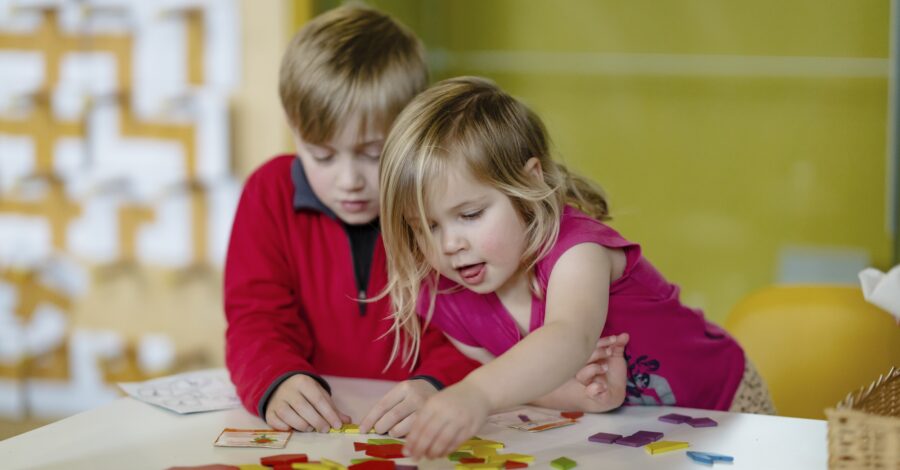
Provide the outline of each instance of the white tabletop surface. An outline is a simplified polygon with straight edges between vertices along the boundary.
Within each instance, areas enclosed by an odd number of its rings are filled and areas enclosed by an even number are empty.
[[[224,428],[260,429],[266,427],[263,421],[242,409],[181,415],[129,398],[122,398],[117,401],[0,442],[0,469],[165,469],[169,467],[218,463],[236,464],[259,463],[259,457],[284,453],[307,453],[311,460],[326,458],[349,465],[351,458],[365,457],[362,452],[354,452],[352,442],[375,436],[305,433],[294,433],[285,449],[225,448],[213,446],[213,442]],[[825,469],[827,465],[826,421],[718,412],[670,407],[625,407],[616,412],[583,416],[576,425],[538,433],[529,433],[488,424],[479,432],[480,437],[504,442],[507,446],[500,453],[514,452],[535,455],[531,468],[550,468],[549,461],[564,455],[576,461],[581,469],[698,469],[706,467],[689,459],[683,450],[656,455],[648,455],[644,449],[588,442],[587,437],[599,431],[626,435],[642,430],[665,432],[664,440],[688,441],[692,450],[727,454],[736,458],[733,464],[715,464],[722,469]],[[392,386],[391,382],[328,377],[338,406],[358,422],[369,407]],[[697,417],[708,416],[718,421],[719,427],[695,429],[685,424],[677,425],[657,421],[658,416],[674,412]],[[418,463],[420,469],[453,469],[454,463],[445,459]]]

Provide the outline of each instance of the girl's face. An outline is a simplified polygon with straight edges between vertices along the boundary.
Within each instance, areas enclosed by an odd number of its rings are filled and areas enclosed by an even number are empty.
[[[518,282],[527,282],[527,277],[521,276],[522,256],[527,246],[524,222],[512,204],[510,198],[496,189],[477,180],[464,165],[453,165],[442,175],[445,179],[437,184],[432,184],[425,211],[429,227],[416,232],[423,235],[419,245],[431,267],[442,275],[471,290],[483,294],[493,292],[501,294],[507,289],[519,287]],[[414,221],[419,217],[410,217]]]

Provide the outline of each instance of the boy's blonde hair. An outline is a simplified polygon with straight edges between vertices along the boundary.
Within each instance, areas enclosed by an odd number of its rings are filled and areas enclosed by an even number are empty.
[[[305,140],[312,143],[325,143],[352,114],[360,112],[360,133],[364,133],[369,125],[381,126],[384,133],[403,107],[427,85],[428,77],[423,45],[413,32],[387,15],[360,5],[345,5],[319,15],[303,27],[292,39],[282,59],[279,81],[279,91],[282,104],[290,125]]]
[[[609,219],[606,199],[600,189],[581,177],[570,174],[565,167],[551,159],[549,138],[542,122],[528,107],[504,92],[491,81],[475,77],[460,77],[440,82],[416,97],[398,117],[387,139],[380,164],[381,222],[388,263],[388,284],[385,291],[391,295],[394,312],[395,345],[391,360],[396,359],[402,336],[404,364],[417,357],[421,339],[421,325],[416,313],[417,301],[423,282],[429,293],[427,319],[433,311],[438,275],[427,262],[421,243],[428,243],[426,234],[417,232],[413,227],[428,227],[425,209],[433,183],[453,165],[462,163],[472,176],[481,182],[497,189],[508,197],[526,225],[526,249],[521,262],[529,274],[534,295],[543,296],[534,278],[533,267],[554,244],[558,234],[560,218],[565,204],[571,203],[595,218]],[[538,181],[525,170],[526,162],[533,157],[540,159],[543,181]]]

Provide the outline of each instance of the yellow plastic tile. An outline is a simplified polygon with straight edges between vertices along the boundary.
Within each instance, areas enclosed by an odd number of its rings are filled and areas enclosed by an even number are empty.
[[[644,447],[647,453],[653,455],[677,450],[687,448],[689,447],[689,443],[680,441],[657,441],[649,444]]]
[[[497,449],[490,447],[477,447],[472,450],[474,456],[477,457],[486,458],[497,455]]]
[[[466,441],[459,446],[458,451],[464,451],[471,450],[476,448],[483,447],[498,449],[501,449],[505,447],[504,443],[483,439],[471,439]]]
[[[321,462],[308,462],[304,463],[295,463],[291,465],[294,470],[331,470],[334,468],[332,466],[325,464]],[[267,470],[271,470],[271,467],[262,467]]]
[[[331,470],[347,470],[347,467],[338,462],[323,458],[321,460],[322,465],[323,464],[328,465]]]

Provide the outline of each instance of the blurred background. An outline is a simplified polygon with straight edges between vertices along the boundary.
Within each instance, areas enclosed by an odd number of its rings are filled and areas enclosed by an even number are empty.
[[[545,120],[560,159],[605,187],[611,202],[614,228],[642,245],[645,255],[682,290],[683,300],[723,325],[742,299],[774,285],[858,286],[857,272],[870,266],[886,271],[899,262],[896,121],[892,116],[891,0],[739,0],[567,0],[374,0],[367,3],[394,15],[424,39],[434,80],[462,74],[487,76],[531,106]],[[274,154],[293,151],[276,92],[278,65],[288,40],[309,18],[341,2],[305,0],[0,0],[0,439],[107,402],[119,396],[115,383],[222,365],[224,322],[221,306],[221,271],[233,213],[244,177]],[[900,346],[892,319],[882,311],[873,324],[888,336],[879,337],[870,366],[899,362]],[[790,355],[790,339],[773,350]]]

